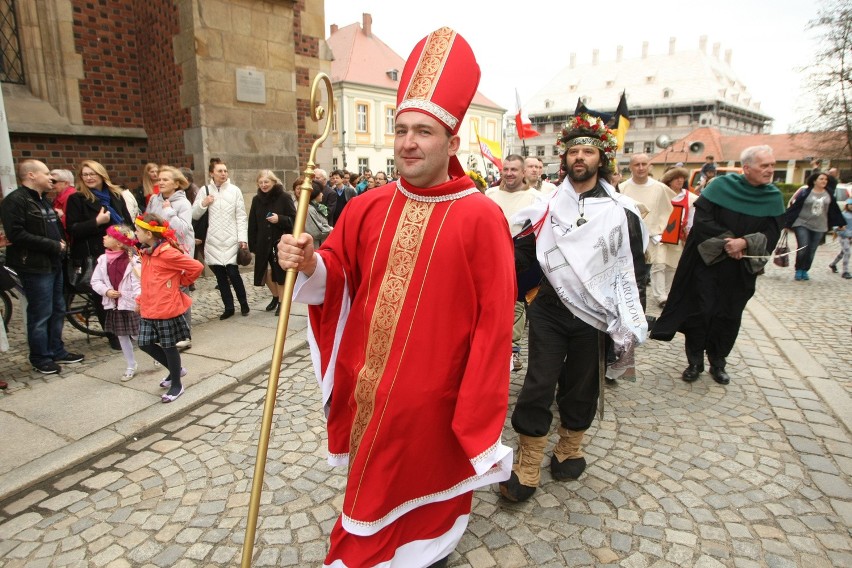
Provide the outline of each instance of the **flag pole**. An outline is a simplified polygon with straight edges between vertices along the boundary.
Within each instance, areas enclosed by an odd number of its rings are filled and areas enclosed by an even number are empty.
[[[252,560],[261,494],[272,422],[276,401],[278,381],[289,319],[293,293],[298,272],[294,269],[287,269],[284,286],[280,296],[280,313],[273,348],[272,358],[262,420],[249,504],[249,508],[242,554],[241,568],[250,568]],[[315,159],[318,148],[329,135],[333,123],[329,114],[322,134],[312,145],[304,175],[292,236],[297,237],[303,232],[311,199],[312,187],[311,183],[314,177]],[[318,122],[326,116],[326,109],[319,104],[320,94],[320,84],[324,82],[329,109],[333,104],[333,91],[331,81],[325,73],[319,73],[314,79],[311,90],[310,104],[312,121]]]

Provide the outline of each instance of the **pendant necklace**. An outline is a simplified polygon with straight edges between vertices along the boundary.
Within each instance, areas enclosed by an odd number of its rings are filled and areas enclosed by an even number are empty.
[[[579,217],[575,223],[579,227],[586,223],[588,221],[584,217],[584,204],[585,194],[581,194],[579,198]]]

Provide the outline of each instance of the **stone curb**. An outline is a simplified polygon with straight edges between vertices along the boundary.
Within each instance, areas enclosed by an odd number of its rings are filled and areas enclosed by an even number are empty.
[[[793,338],[786,326],[757,299],[752,298],[746,308],[776,345],[780,354],[789,360],[800,376],[804,378],[830,409],[835,417],[843,424],[848,432],[852,433],[852,400],[846,390],[834,380],[821,364],[808,353],[807,349],[803,347],[800,340]]]
[[[183,403],[157,404],[143,409],[62,448],[53,451],[7,473],[0,475],[0,501],[5,501],[19,493],[43,481],[123,444],[132,442],[134,437],[165,422],[185,414],[238,384],[268,371],[273,347],[269,347],[238,362],[219,373],[210,376],[193,385],[179,400]],[[299,331],[288,337],[284,349],[282,360],[307,345],[304,331]]]

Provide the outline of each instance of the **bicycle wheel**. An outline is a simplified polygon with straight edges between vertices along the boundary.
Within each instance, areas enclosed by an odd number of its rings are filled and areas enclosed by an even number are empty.
[[[86,294],[73,291],[67,291],[65,296],[66,310],[66,320],[75,328],[88,335],[99,337],[103,337],[107,336],[107,332],[102,329],[97,317],[91,298]]]
[[[8,292],[2,291],[0,294],[0,313],[2,313],[2,320],[5,328],[8,330],[10,321],[12,316],[13,305],[12,304],[12,300]]]

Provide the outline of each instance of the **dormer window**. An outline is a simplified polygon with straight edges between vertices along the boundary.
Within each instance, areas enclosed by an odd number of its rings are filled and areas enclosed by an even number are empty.
[[[391,69],[387,71],[386,72],[387,76],[394,82],[398,81],[398,77],[399,71],[396,69]]]
[[[673,93],[673,91],[669,88],[667,88],[663,90],[663,98],[671,98]]]
[[[547,99],[544,102],[546,110],[552,107],[554,102],[553,100]]]

